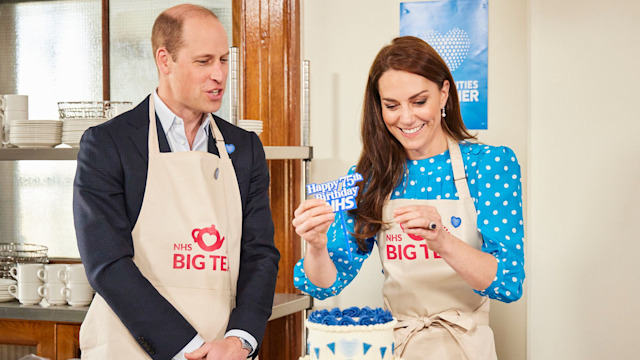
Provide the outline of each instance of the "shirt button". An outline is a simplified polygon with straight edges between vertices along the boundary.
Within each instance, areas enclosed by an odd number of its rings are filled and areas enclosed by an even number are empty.
[[[183,140],[181,140],[180,143],[181,145],[185,145],[185,141]]]

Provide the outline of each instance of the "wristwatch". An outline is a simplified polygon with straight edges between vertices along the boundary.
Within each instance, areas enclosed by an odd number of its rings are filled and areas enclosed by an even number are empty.
[[[243,349],[247,349],[249,352],[250,355],[253,351],[253,348],[251,344],[245,339],[241,337],[238,337],[241,343],[241,348]]]

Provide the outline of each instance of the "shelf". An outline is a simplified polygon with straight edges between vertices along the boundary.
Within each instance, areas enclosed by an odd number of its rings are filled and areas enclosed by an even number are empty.
[[[10,301],[12,302],[0,303],[0,319],[13,319],[37,321],[49,321],[62,322],[81,323],[84,319],[89,307],[72,307],[67,305],[43,307],[39,305],[22,305],[17,301]],[[313,305],[312,299],[309,295],[275,293],[272,314],[269,320],[277,319],[306,309],[310,309]]]
[[[0,161],[36,160],[75,160],[78,152],[78,148],[4,148],[0,150]],[[267,160],[291,159],[312,160],[312,147],[308,146],[264,146]]]

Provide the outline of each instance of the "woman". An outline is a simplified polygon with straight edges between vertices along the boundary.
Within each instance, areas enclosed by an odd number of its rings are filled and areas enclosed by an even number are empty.
[[[395,331],[396,353],[406,359],[496,359],[493,334],[488,325],[489,297],[509,303],[520,298],[524,279],[523,228],[519,164],[511,148],[482,145],[465,141],[473,138],[462,122],[455,83],[445,63],[429,45],[416,37],[399,37],[379,52],[371,68],[365,94],[362,127],[363,150],[355,170],[365,178],[364,190],[357,199],[357,208],[350,213],[347,222],[352,259],[348,254],[341,220],[323,200],[311,199],[302,203],[295,212],[293,223],[297,232],[308,244],[305,257],[296,265],[294,279],[296,287],[319,299],[337,294],[351,281],[377,242],[385,277],[383,296],[385,304],[399,321]]]

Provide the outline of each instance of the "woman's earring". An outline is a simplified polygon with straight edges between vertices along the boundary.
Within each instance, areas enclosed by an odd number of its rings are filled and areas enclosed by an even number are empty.
[[[441,114],[442,118],[445,118],[446,116],[445,107],[443,107],[442,110]]]

